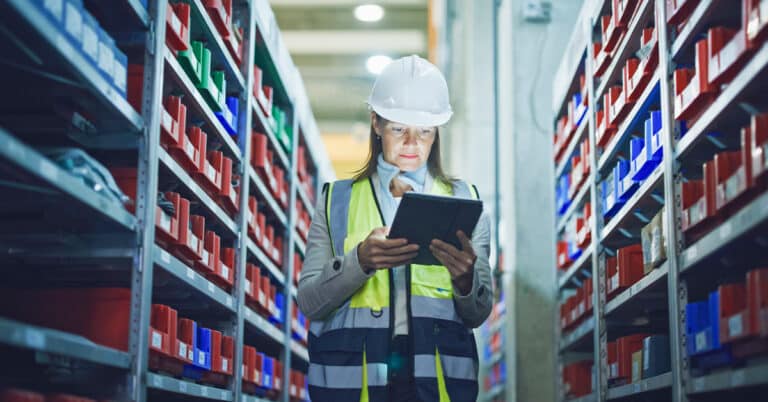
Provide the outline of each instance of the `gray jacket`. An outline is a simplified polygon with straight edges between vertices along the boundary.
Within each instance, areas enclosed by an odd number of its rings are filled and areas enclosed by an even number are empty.
[[[298,287],[298,305],[302,312],[311,320],[321,320],[338,308],[366,282],[374,273],[367,275],[360,266],[356,252],[349,253],[344,256],[333,256],[327,224],[325,205],[325,191],[318,198],[308,237],[307,248]],[[472,235],[473,248],[477,256],[471,292],[463,297],[454,290],[453,297],[457,313],[463,320],[467,327],[475,328],[482,324],[490,313],[492,306],[492,283],[489,260],[490,242],[490,220],[487,214],[483,213]],[[433,180],[429,174],[425,182],[424,193],[430,192]],[[405,312],[394,311],[396,316],[404,316]]]

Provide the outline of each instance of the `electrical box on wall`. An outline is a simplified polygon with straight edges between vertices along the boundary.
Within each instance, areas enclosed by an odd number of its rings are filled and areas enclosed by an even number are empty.
[[[549,22],[551,19],[551,11],[552,5],[550,1],[546,0],[525,0],[522,5],[523,9],[522,11],[524,20],[528,22],[545,23]]]

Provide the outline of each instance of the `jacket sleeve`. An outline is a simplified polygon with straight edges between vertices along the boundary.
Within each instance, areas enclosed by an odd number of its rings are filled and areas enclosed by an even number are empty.
[[[316,204],[315,210],[308,237],[305,259],[299,281],[297,298],[299,309],[311,320],[321,320],[340,306],[366,282],[375,272],[368,275],[361,269],[356,251],[351,252],[344,256],[334,257],[327,224],[325,205],[327,189],[324,189]]]
[[[483,212],[472,236],[472,243],[477,259],[474,266],[472,289],[467,295],[461,295],[455,288],[453,293],[454,302],[457,312],[467,326],[471,328],[479,327],[487,318],[491,312],[493,295],[492,278],[489,258],[490,250],[490,217]]]

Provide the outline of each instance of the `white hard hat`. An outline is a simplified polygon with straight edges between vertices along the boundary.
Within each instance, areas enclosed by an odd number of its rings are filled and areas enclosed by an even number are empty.
[[[448,122],[453,112],[450,104],[447,84],[445,78],[436,66],[416,55],[412,55],[392,61],[379,75],[374,85],[367,103],[379,115],[388,120],[412,126],[427,127],[443,125]]]

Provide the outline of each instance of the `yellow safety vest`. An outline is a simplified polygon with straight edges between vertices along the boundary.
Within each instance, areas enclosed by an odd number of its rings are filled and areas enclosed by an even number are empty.
[[[387,402],[387,361],[394,320],[391,286],[393,279],[391,270],[379,270],[339,308],[324,320],[311,322],[309,340],[310,365],[308,379],[311,399],[315,402],[357,401],[366,402]],[[450,274],[444,266],[411,265],[407,269],[407,287],[409,331],[414,357],[408,364],[412,364],[416,387],[423,402],[467,402],[476,400],[478,390],[477,377],[478,360],[475,341],[472,331],[465,326],[455,310]],[[373,229],[385,225],[374,192],[371,178],[355,182],[348,180],[332,182],[326,192],[326,206],[329,234],[335,256],[341,256],[350,251],[370,234]],[[476,190],[461,180],[448,184],[435,180],[431,193],[438,195],[451,195],[466,198],[478,198]]]

